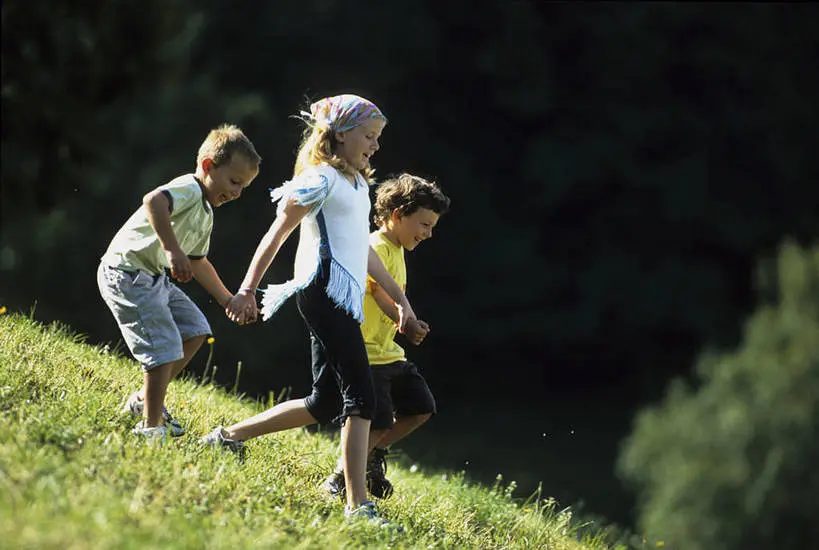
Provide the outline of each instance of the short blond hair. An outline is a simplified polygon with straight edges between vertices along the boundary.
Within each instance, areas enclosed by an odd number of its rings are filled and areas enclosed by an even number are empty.
[[[241,129],[234,125],[228,124],[222,124],[210,132],[200,147],[197,156],[197,166],[200,166],[204,158],[210,158],[216,166],[228,163],[238,154],[254,166],[259,166],[261,159],[254,146]]]
[[[316,124],[311,121],[305,121],[307,125],[303,134],[294,168],[294,177],[297,176],[310,166],[318,166],[322,164],[326,164],[342,172],[350,173],[350,168],[347,162],[335,152],[336,141],[335,132],[326,125]],[[372,167],[368,167],[361,172],[368,184],[372,184],[372,177],[375,171]]]

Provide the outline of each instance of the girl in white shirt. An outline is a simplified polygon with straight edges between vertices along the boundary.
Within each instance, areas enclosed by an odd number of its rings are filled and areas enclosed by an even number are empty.
[[[279,201],[276,218],[258,246],[240,290],[225,310],[232,320],[241,323],[254,319],[257,313],[254,295],[263,276],[279,249],[297,225],[301,226],[293,279],[283,284],[269,285],[262,295],[262,316],[267,320],[291,295],[296,294],[299,311],[310,333],[314,387],[309,397],[281,403],[262,413],[226,428],[218,427],[203,439],[203,443],[241,450],[246,440],[265,434],[316,423],[340,422],[342,453],[347,489],[345,515],[383,522],[366,496],[365,473],[369,427],[375,405],[375,394],[360,326],[367,273],[399,304],[401,329],[415,316],[403,292],[387,272],[378,256],[369,246],[369,186],[371,174],[370,159],[379,149],[379,138],[387,121],[376,105],[356,95],[345,94],[326,98],[311,105],[310,113],[304,113],[308,126],[297,157],[293,179],[270,193],[274,202]],[[335,380],[335,387],[329,387],[326,380]],[[332,376],[321,376],[329,370]]]

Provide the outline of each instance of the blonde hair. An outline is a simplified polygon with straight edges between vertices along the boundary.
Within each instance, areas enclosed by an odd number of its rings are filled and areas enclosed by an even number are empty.
[[[393,212],[397,210],[402,217],[411,215],[421,208],[425,208],[434,212],[439,215],[447,213],[450,207],[450,200],[435,182],[428,181],[423,178],[407,173],[403,173],[385,181],[377,187],[374,208],[375,213],[374,220],[378,226],[383,226],[391,217]]]
[[[197,166],[200,166],[204,158],[210,158],[217,167],[231,161],[235,154],[239,154],[252,165],[259,166],[261,158],[252,143],[237,126],[229,124],[222,124],[210,132],[200,147],[197,156]]]
[[[307,126],[303,134],[294,168],[294,177],[297,176],[309,167],[326,164],[342,172],[352,174],[354,172],[346,161],[335,152],[336,143],[335,136],[336,132],[324,124],[317,124],[311,121],[306,121]],[[368,184],[372,184],[372,177],[375,171],[372,167],[368,167],[360,172]]]

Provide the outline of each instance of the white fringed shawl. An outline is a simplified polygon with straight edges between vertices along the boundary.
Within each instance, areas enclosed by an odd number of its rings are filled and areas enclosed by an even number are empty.
[[[295,260],[293,279],[281,284],[268,285],[262,292],[262,318],[267,321],[288,298],[311,283],[318,273],[323,259],[330,259],[330,274],[326,292],[337,306],[349,312],[359,323],[363,322],[363,299],[367,273],[370,201],[368,186],[361,175],[357,175],[355,186],[331,166],[323,165],[309,168],[292,180],[271,191],[271,202],[280,201],[276,212],[280,214],[287,202],[291,200],[302,206],[315,206],[302,220],[300,226],[300,238]]]

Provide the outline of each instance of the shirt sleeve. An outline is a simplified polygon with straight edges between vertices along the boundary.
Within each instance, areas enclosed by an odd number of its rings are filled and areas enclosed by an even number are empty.
[[[271,190],[271,201],[275,203],[279,201],[278,211],[281,211],[288,202],[294,202],[300,206],[320,205],[327,197],[330,187],[330,174],[325,170],[318,168],[309,168],[290,181],[286,182],[278,188]]]
[[[380,242],[370,244],[371,248],[375,251],[383,263],[385,268],[390,275],[394,277],[393,273],[394,269],[390,248],[386,243]],[[378,285],[368,272],[367,278],[366,293],[373,294]]]
[[[163,192],[169,200],[170,204],[171,216],[184,211],[194,205],[202,203],[202,193],[198,183],[194,181],[177,184],[171,183],[164,187]]]

